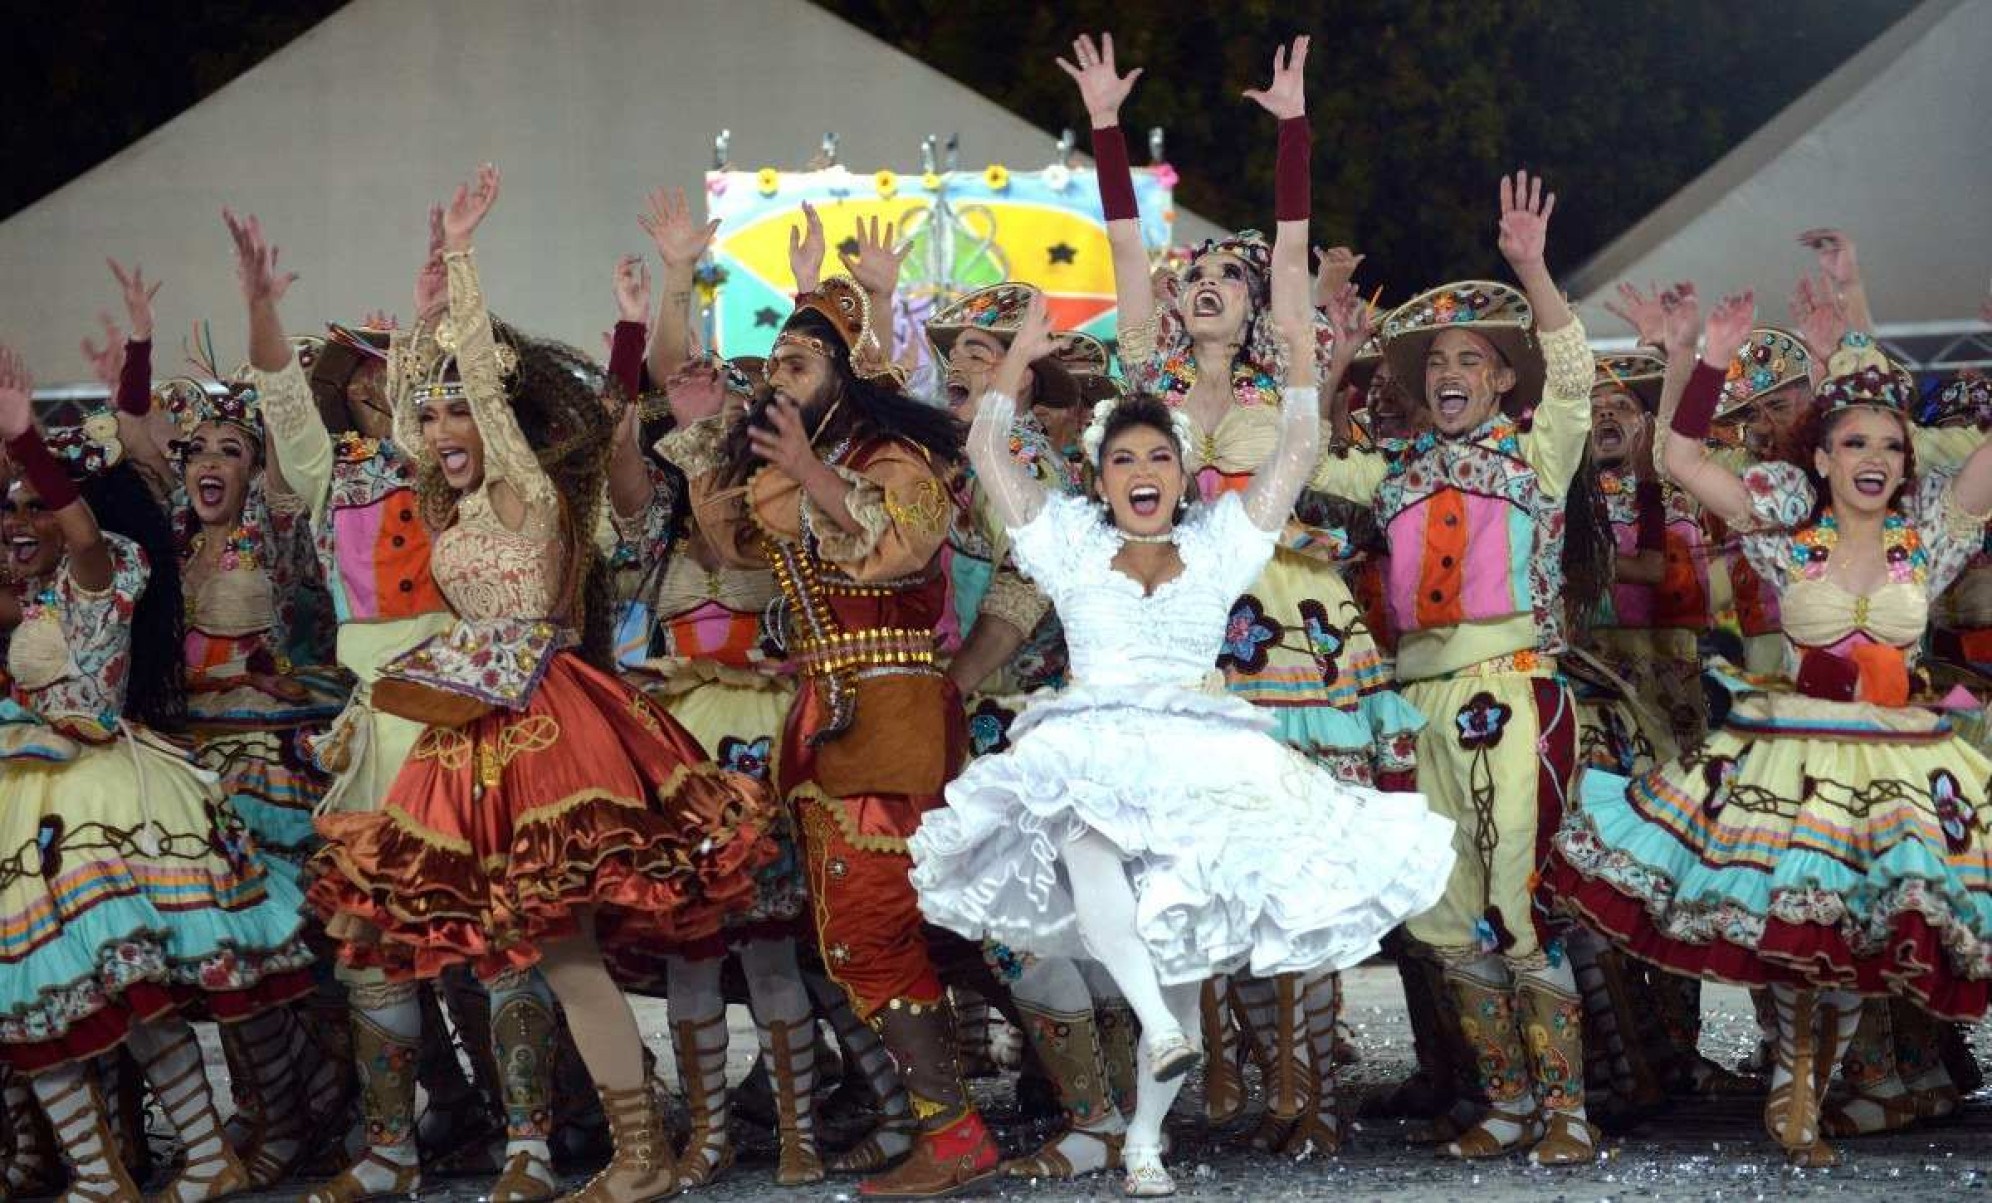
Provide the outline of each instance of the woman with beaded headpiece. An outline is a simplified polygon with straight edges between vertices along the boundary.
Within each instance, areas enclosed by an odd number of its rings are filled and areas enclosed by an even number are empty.
[[[306,752],[309,737],[335,717],[345,699],[336,679],[292,668],[329,660],[330,617],[303,504],[264,471],[267,455],[258,389],[247,366],[225,383],[214,366],[211,337],[200,329],[205,372],[225,391],[216,396],[198,379],[169,380],[157,393],[178,436],[164,449],[154,444],[150,377],[152,294],[138,268],[128,273],[114,262],[135,337],[126,344],[114,400],[133,450],[173,471],[168,500],[186,597],[188,717],[201,763],[219,776],[232,805],[278,870],[293,879],[316,844],[310,817],[327,783]],[[288,1011],[223,1029],[224,1050],[234,1071],[240,1122],[250,1127],[237,1137],[254,1188],[266,1188],[295,1170],[347,1104],[350,1067],[327,1059]],[[291,350],[276,326],[272,305],[249,305],[256,358],[271,362],[280,356],[298,373]],[[345,1001],[323,966],[318,1000],[343,1026]],[[240,265],[253,303],[253,265]],[[279,1098],[262,1093],[266,1081],[283,1090]],[[290,1096],[303,1087],[302,1105]]]
[[[1118,113],[1141,72],[1117,73],[1111,35],[1074,41],[1075,62],[1060,64],[1077,82],[1091,121],[1101,195],[1115,267],[1121,361],[1130,386],[1188,414],[1195,436],[1187,453],[1206,499],[1249,486],[1277,438],[1286,347],[1273,329],[1267,307],[1272,249],[1258,232],[1248,232],[1199,247],[1183,274],[1163,281],[1164,303],[1156,302]],[[1352,783],[1409,787],[1413,737],[1424,721],[1392,691],[1385,666],[1335,562],[1346,546],[1339,533],[1295,519],[1265,572],[1237,601],[1218,661],[1233,693],[1269,710],[1283,740]],[[1244,1010],[1268,1049],[1269,1119],[1256,1142],[1301,1151],[1334,1146],[1339,1138],[1331,1088],[1340,983],[1325,979],[1246,986]],[[1246,93],[1279,119],[1275,217],[1282,222],[1307,219],[1309,211],[1309,137],[1302,77],[1308,39],[1277,55],[1270,88]],[[1231,1054],[1213,1049],[1213,1118],[1230,1118],[1244,1103]],[[1213,1037],[1229,1034],[1212,996],[1209,1019]]]
[[[1915,664],[1932,596],[1952,581],[1981,544],[1992,505],[1992,450],[1982,446],[1959,469],[1918,472],[1908,420],[1914,384],[1857,331],[1842,338],[1809,411],[1777,455],[1739,474],[1715,462],[1703,445],[1719,401],[1725,365],[1750,335],[1749,295],[1726,299],[1708,318],[1703,360],[1694,367],[1662,455],[1667,474],[1740,536],[1753,567],[1779,589],[1790,684],[1736,682],[1740,694],[1723,725],[1698,746],[1633,781],[1593,773],[1555,842],[1554,882],[1560,897],[1615,943],[1676,972],[1771,988],[1778,1027],[1765,1127],[1796,1164],[1830,1164],[1835,1156],[1822,1137],[1883,1128],[1918,1111],[1923,1083],[1895,1070],[1887,1008],[1861,1008],[1859,996],[1902,995],[1930,1014],[1967,1020],[1983,1014],[1992,991],[1992,857],[1983,838],[1992,818],[1985,787],[1992,765],[1959,737]],[[1843,1103],[1823,1111],[1817,1088],[1851,1038],[1889,1071],[1860,1079]],[[1691,355],[1691,339],[1671,351]]]
[[[1050,347],[1044,301],[1035,301],[975,419],[969,452],[1023,569],[1052,598],[1068,636],[1073,685],[1032,702],[1013,727],[1010,749],[972,761],[910,844],[922,908],[931,920],[974,938],[997,940],[1024,954],[1098,961],[1142,1020],[1140,1074],[1123,1153],[1129,1195],[1153,1197],[1175,1190],[1161,1162],[1162,1125],[1182,1078],[1196,1063],[1200,986],[1212,975],[1246,968],[1271,979],[1349,967],[1371,954],[1386,931],[1439,897],[1451,866],[1451,826],[1428,813],[1421,798],[1349,786],[1274,737],[1265,714],[1224,690],[1210,662],[1234,598],[1264,567],[1317,455],[1319,418],[1305,262],[1305,221],[1281,222],[1273,304],[1290,345],[1304,352],[1290,364],[1273,456],[1246,490],[1197,506],[1183,448],[1192,436],[1186,414],[1145,396],[1100,411],[1083,436],[1096,481],[1092,498],[1050,491],[1007,451],[1022,372]],[[1123,755],[1130,739],[1143,746],[1138,763]]]
[[[425,321],[391,348],[387,381],[398,442],[414,456],[436,580],[458,618],[453,627],[385,665],[373,702],[426,725],[379,813],[326,815],[310,898],[350,962],[383,967],[392,979],[431,977],[452,964],[468,964],[493,987],[495,1017],[507,992],[549,990],[558,998],[602,1099],[616,1146],[610,1165],[574,1197],[596,1203],[637,1203],[680,1188],[631,1008],[606,971],[598,940],[694,941],[715,933],[729,910],[752,903],[753,872],[768,854],[766,793],[747,777],[719,772],[676,721],[608,671],[611,641],[607,570],[592,543],[615,412],[601,403],[601,377],[576,351],[522,336],[490,318],[470,250],[470,237],[498,197],[498,172],[487,164],[442,215],[449,310]],[[507,1189],[548,1191],[553,1186],[545,1115],[508,1116]],[[551,1055],[551,1031],[528,1055],[543,1064]]]
[[[126,454],[114,414],[92,413],[82,427],[38,433],[29,407],[32,383],[17,357],[0,351],[0,436],[17,471],[0,512],[10,599],[0,613],[15,626],[8,647],[13,703],[32,718],[0,731],[0,931],[15,933],[0,942],[0,1058],[29,1075],[71,1170],[70,1198],[136,1203],[140,1196],[114,1149],[89,1057],[123,1045],[135,1056],[186,1149],[185,1167],[161,1197],[175,1203],[199,1203],[250,1189],[251,1173],[225,1142],[189,1018],[203,1014],[231,1026],[253,1022],[309,992],[311,956],[301,941],[300,896],[290,877],[269,871],[251,835],[208,773],[161,735],[186,723],[179,564],[169,522]],[[289,1090],[266,1078],[256,1088],[266,1100]]]

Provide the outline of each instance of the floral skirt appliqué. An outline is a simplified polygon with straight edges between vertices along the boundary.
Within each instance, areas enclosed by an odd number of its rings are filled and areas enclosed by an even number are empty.
[[[1984,1013],[1992,985],[1992,808],[1985,791],[1992,764],[1933,714],[1762,693],[1741,698],[1727,723],[1698,747],[1634,780],[1591,770],[1556,840],[1550,877],[1558,899],[1630,952],[1677,973],[1755,986],[1773,983],[1907,995],[1941,1017],[1972,1018]]]
[[[169,746],[142,732],[95,744],[63,738],[55,754],[0,758],[0,1060],[30,1071],[100,1053],[121,1043],[133,1024],[177,1010],[226,1021],[245,1018],[302,996],[311,989],[310,954],[302,942],[302,899],[294,884],[269,869],[245,826],[205,775]]]
[[[313,859],[309,899],[350,964],[380,967],[395,975],[433,976],[452,964],[469,963],[481,977],[536,963],[541,943],[575,934],[578,911],[598,911],[597,933],[605,945],[628,941],[667,945],[696,943],[718,932],[728,915],[754,905],[756,871],[775,854],[768,792],[751,778],[715,767],[692,737],[650,698],[565,651],[558,654],[524,709],[494,711],[460,728],[427,728],[377,813],[325,815],[316,823],[326,845]]]

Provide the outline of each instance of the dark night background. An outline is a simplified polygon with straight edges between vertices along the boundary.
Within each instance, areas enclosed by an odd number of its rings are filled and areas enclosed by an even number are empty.
[[[1912,0],[1679,0],[1513,0],[1500,4],[1410,0],[1342,0],[1336,3],[1070,0],[1055,6],[1022,6],[1014,0],[816,0],[824,7],[1051,131],[1085,122],[1075,89],[1053,62],[1079,30],[1114,29],[1123,65],[1147,68],[1123,115],[1140,162],[1148,126],[1165,126],[1182,204],[1232,228],[1269,223],[1273,143],[1270,119],[1237,94],[1268,79],[1273,46],[1301,31],[1315,37],[1308,78],[1315,137],[1315,227],[1321,243],[1348,242],[1369,255],[1360,275],[1397,297],[1430,281],[1494,272],[1495,179],[1518,165],[1542,172],[1572,204],[1559,210],[1551,254],[1558,271],[1571,270],[1695,176],[1914,6]],[[0,217],[32,203],[210,94],[341,6],[331,0],[224,0],[146,7],[90,1],[40,7],[5,76],[5,160],[12,168],[0,182]],[[659,20],[684,20],[691,5],[659,4]],[[365,97],[353,97],[354,120],[371,120]]]

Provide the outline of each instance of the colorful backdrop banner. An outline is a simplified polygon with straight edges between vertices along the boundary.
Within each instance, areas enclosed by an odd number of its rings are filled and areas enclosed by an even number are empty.
[[[1008,279],[1032,283],[1046,291],[1057,326],[1113,339],[1115,302],[1112,266],[1094,172],[1088,167],[1012,171],[994,164],[985,170],[903,174],[887,171],[860,175],[839,166],[810,172],[717,170],[706,175],[708,215],[721,221],[705,277],[712,286],[711,334],[717,351],[728,356],[764,355],[792,306],[793,281],[788,262],[790,230],[800,226],[802,201],[818,209],[829,246],[824,273],[839,271],[837,249],[850,241],[856,221],[874,218],[897,223],[899,240],[913,243],[902,274],[896,323],[902,350],[912,344],[925,354],[924,338],[908,338],[939,305],[968,291]],[[1133,172],[1144,237],[1153,256],[1168,247],[1174,219],[1174,169],[1162,164]]]

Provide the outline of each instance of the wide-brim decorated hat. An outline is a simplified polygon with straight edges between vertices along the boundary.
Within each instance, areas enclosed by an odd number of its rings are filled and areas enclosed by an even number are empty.
[[[941,308],[926,324],[924,329],[938,359],[945,364],[959,335],[969,329],[980,329],[995,337],[1007,348],[1020,328],[1033,301],[1043,294],[1038,287],[1026,283],[1007,281],[973,291]]]
[[[328,326],[328,333],[308,365],[304,365],[313,397],[329,425],[342,420],[347,408],[346,390],[353,377],[368,363],[385,364],[392,332],[385,329],[350,327],[334,323]]]
[[[1718,423],[1733,423],[1746,418],[1755,402],[1766,395],[1793,383],[1809,380],[1811,357],[1801,338],[1786,329],[1768,326],[1754,329],[1727,368],[1715,418]]]
[[[1106,399],[1118,399],[1122,394],[1121,383],[1112,376],[1111,355],[1104,343],[1093,336],[1077,331],[1057,333],[1058,347],[1055,357],[1071,376],[1077,388],[1079,400],[1088,406]]]
[[[1635,396],[1648,414],[1657,414],[1667,362],[1659,356],[1646,352],[1635,351],[1619,353],[1594,353],[1594,369],[1593,392],[1608,387],[1621,388]]]
[[[1384,354],[1398,380],[1421,406],[1425,401],[1423,385],[1429,349],[1439,334],[1449,329],[1467,330],[1487,339],[1516,374],[1516,383],[1503,399],[1503,409],[1513,417],[1532,409],[1539,402],[1546,375],[1545,361],[1533,331],[1534,313],[1525,296],[1512,286],[1495,281],[1471,280],[1446,284],[1420,294],[1386,315],[1379,332]]]

